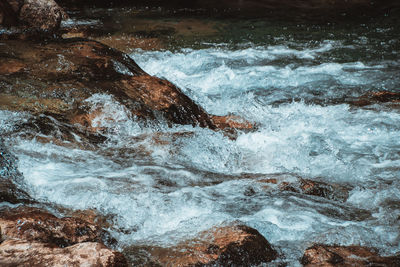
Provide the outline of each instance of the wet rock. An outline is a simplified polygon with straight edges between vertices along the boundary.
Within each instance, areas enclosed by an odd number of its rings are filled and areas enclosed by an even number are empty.
[[[43,31],[49,32],[53,32],[57,30],[60,26],[63,14],[62,10],[55,1],[51,0],[25,0],[19,14],[19,18],[22,23],[27,25],[31,28]]]
[[[16,182],[22,182],[22,174],[17,170],[16,163],[17,159],[8,151],[4,145],[3,141],[0,138],[0,202],[7,202],[12,204],[25,203],[30,203],[34,202],[28,193],[19,188],[16,184]]]
[[[150,75],[141,75],[139,76],[134,76],[129,79],[125,79],[121,80],[125,94],[131,99],[137,99],[146,106],[151,107],[151,110],[161,112],[165,116],[168,121],[179,124],[190,124],[194,126],[198,125],[202,127],[206,127],[215,128],[208,114],[198,105],[194,103],[191,99],[181,92],[181,90],[170,82]]]
[[[400,93],[394,92],[384,91],[381,91],[377,92],[371,92],[366,94],[362,96],[357,100],[349,103],[358,106],[365,106],[373,104],[382,103],[400,103]]]
[[[24,206],[16,208],[3,208],[0,212],[0,222],[1,234],[4,239],[22,239],[28,241],[34,241],[48,243],[60,247],[64,247],[78,243],[87,242],[101,242],[106,233],[97,225],[82,219],[70,217],[59,218],[42,209]]]
[[[76,244],[65,248],[61,248],[47,244],[38,242],[31,242],[24,240],[6,240],[0,244],[0,265],[5,266],[88,266],[127,266],[124,256],[120,253],[109,249],[100,243],[88,242]]]
[[[21,176],[21,174],[18,170],[16,166],[16,162],[17,158],[8,151],[4,144],[4,142],[0,137],[0,178],[5,179],[13,178],[15,179]]]
[[[1,25],[10,26],[19,26],[26,27],[30,30],[44,32],[55,32],[59,28],[64,12],[62,8],[53,0],[2,0],[0,3],[0,8],[2,15]]]
[[[66,40],[55,40],[43,43],[12,41],[4,41],[5,48],[0,55],[0,66],[7,63],[11,57],[16,63],[13,71],[7,70],[4,77],[0,76],[0,93],[3,100],[0,100],[0,108],[19,111],[23,110],[38,115],[44,113],[54,116],[61,116],[73,124],[78,123],[85,127],[91,125],[90,120],[93,116],[84,112],[89,110],[82,106],[86,99],[96,93],[105,94],[111,94],[117,101],[126,106],[131,113],[139,119],[146,120],[158,120],[162,118],[170,123],[186,124],[214,129],[220,128],[226,130],[230,127],[237,128],[251,128],[250,124],[233,116],[211,116],[201,107],[188,97],[177,87],[168,81],[146,74],[129,56],[98,42],[81,39],[70,39]]]
[[[310,267],[315,266],[384,266],[400,266],[400,256],[382,257],[374,249],[360,246],[335,246],[319,245],[317,244],[307,249],[302,257],[301,262],[304,266]]]
[[[64,117],[52,115],[55,117],[44,115],[37,116],[34,116],[19,124],[14,131],[13,136],[19,136],[30,140],[34,138],[37,142],[44,143],[52,143],[59,146],[89,150],[96,148],[96,145],[103,143],[106,139],[106,137],[99,133],[90,131],[90,130],[83,127],[76,127],[70,124],[70,121],[66,121]]]
[[[20,189],[13,183],[10,180],[2,179],[0,181],[0,202],[7,202],[13,204],[23,203],[27,204],[29,203],[33,203],[34,201],[29,195],[29,194],[24,191]]]
[[[23,70],[25,66],[22,62],[15,60],[10,59],[8,62],[1,62],[0,67],[0,75],[8,75],[12,74],[17,73]]]
[[[239,116],[232,115],[228,115],[226,116],[212,116],[212,120],[216,127],[220,129],[231,129],[250,130],[254,130],[255,127],[256,126],[243,118]]]
[[[267,240],[255,229],[242,225],[233,225],[235,226],[217,227],[201,233],[197,239],[189,240],[181,243],[174,247],[167,248],[155,247],[133,247],[127,248],[124,252],[134,266],[146,265],[157,266],[252,266],[273,261],[277,257],[277,253],[271,246]]]
[[[309,195],[316,196],[336,201],[345,202],[349,196],[350,188],[345,186],[333,183],[327,183],[300,178],[294,177],[279,176],[279,177],[267,179],[263,179],[259,180],[259,182],[271,185],[269,186],[267,185],[266,188],[275,187],[283,191],[289,191]]]

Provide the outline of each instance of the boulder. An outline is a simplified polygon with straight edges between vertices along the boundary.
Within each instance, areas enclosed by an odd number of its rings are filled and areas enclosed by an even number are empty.
[[[22,206],[17,208],[3,208],[0,212],[0,220],[1,236],[5,239],[22,239],[31,242],[41,242],[50,244],[53,246],[64,247],[83,242],[101,242],[103,237],[107,235],[99,226],[82,219],[70,217],[59,218],[42,209]]]
[[[227,130],[227,128],[250,129],[253,125],[236,117],[212,116],[187,96],[176,86],[170,82],[147,74],[127,55],[98,42],[76,38],[64,40],[55,40],[42,43],[24,41],[5,41],[4,51],[0,54],[0,76],[0,94],[4,100],[0,100],[0,109],[5,109],[19,111],[27,111],[36,115],[44,113],[62,118],[66,122],[79,124],[91,130],[91,120],[94,116],[88,113],[93,111],[85,106],[85,100],[94,94],[109,94],[122,104],[137,118],[143,120],[164,120],[171,124],[173,123]],[[1,68],[1,66],[8,63],[11,58],[13,62],[13,68]]]
[[[277,253],[271,246],[267,240],[255,229],[242,225],[231,225],[233,226],[216,227],[207,231],[200,233],[198,238],[179,243],[177,246],[167,248],[157,247],[129,247],[123,251],[134,266],[150,266],[158,265],[165,266],[253,266],[272,261],[277,258]]]
[[[32,242],[24,240],[6,240],[0,244],[0,266],[52,266],[56,267],[67,266],[98,266],[111,267],[128,266],[124,257],[121,253],[109,249],[100,243],[90,242],[79,243],[65,248],[60,248],[56,246],[38,242]]]
[[[59,29],[64,12],[62,8],[53,0],[0,0],[0,9],[2,16],[0,23],[6,26],[22,26],[27,28],[32,31],[47,32],[53,33]]]
[[[307,249],[302,257],[301,262],[304,266],[310,267],[315,266],[367,266],[400,266],[400,256],[381,257],[374,249],[360,246],[330,246],[317,244]]]

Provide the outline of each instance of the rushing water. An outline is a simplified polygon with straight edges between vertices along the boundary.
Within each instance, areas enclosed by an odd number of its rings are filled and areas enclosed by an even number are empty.
[[[234,141],[222,133],[191,126],[144,126],[131,119],[130,112],[108,95],[95,95],[86,101],[95,108],[103,108],[103,117],[97,119],[99,126],[109,129],[109,140],[96,151],[67,148],[50,143],[44,144],[15,135],[6,142],[19,159],[19,169],[24,175],[27,189],[35,198],[77,209],[96,209],[113,221],[110,230],[121,246],[132,244],[148,244],[169,245],[216,225],[239,221],[257,229],[286,257],[282,260],[295,265],[306,247],[316,242],[345,245],[356,244],[377,247],[384,255],[400,252],[400,114],[398,106],[378,105],[362,108],[349,105],[349,101],[371,91],[400,91],[399,34],[391,25],[358,25],[358,31],[348,35],[348,29],[334,31],[313,37],[304,35],[309,31],[302,26],[298,35],[282,33],[273,39],[236,43],[201,43],[201,47],[159,51],[137,50],[130,55],[148,73],[170,80],[210,113],[221,115],[235,113],[257,124],[257,130],[249,133],[240,132]],[[349,198],[341,201],[279,190],[270,185],[268,189],[262,180],[274,178],[292,181],[299,177],[327,183],[338,184],[349,190]],[[0,111],[0,128],[3,134],[10,132],[22,121],[30,117],[26,114]]]

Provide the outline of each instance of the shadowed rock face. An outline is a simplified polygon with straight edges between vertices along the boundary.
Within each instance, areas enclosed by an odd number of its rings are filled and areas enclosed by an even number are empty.
[[[167,248],[153,247],[132,247],[125,250],[125,252],[131,260],[132,266],[152,266],[156,265],[165,266],[251,266],[272,261],[277,257],[277,253],[271,246],[267,240],[256,230],[243,225],[233,225],[235,226],[218,227],[201,233],[197,239],[185,241],[174,247]]]
[[[306,250],[302,259],[301,262],[304,266],[310,267],[315,266],[367,266],[400,266],[400,256],[384,257],[379,256],[377,252],[370,248],[358,246],[336,246],[318,245],[314,245]]]
[[[121,253],[110,250],[100,243],[88,242],[78,244],[64,248],[59,248],[48,244],[36,242],[31,242],[24,240],[8,240],[0,243],[0,266],[71,266],[75,267],[82,266],[97,266],[112,267],[126,266],[126,261]]]

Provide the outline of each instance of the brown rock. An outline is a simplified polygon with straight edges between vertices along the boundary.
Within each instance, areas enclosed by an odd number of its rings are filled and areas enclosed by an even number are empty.
[[[0,108],[11,110],[25,110],[37,115],[44,113],[54,116],[61,117],[73,124],[78,123],[85,127],[90,127],[93,114],[85,114],[89,109],[81,106],[87,98],[97,93],[103,93],[112,94],[116,100],[125,105],[138,119],[151,120],[158,118],[164,118],[170,123],[196,125],[213,129],[220,128],[226,130],[231,127],[235,128],[248,129],[253,128],[251,124],[238,117],[232,116],[225,117],[221,116],[212,116],[188,97],[177,87],[168,81],[146,74],[129,56],[95,41],[79,39],[67,39],[43,43],[12,41],[5,41],[4,51],[0,56],[0,66],[6,66],[11,56],[18,63],[13,70],[4,70],[3,72],[9,74],[6,79],[0,79],[0,93],[5,100],[0,100]]]
[[[1,62],[0,65],[0,75],[8,75],[22,71],[24,69],[25,65],[21,62],[14,60],[11,59],[6,62]]]
[[[229,115],[225,116],[212,116],[212,120],[216,127],[220,129],[231,129],[250,130],[254,130],[255,126],[253,124],[239,116],[232,115]]]
[[[54,0],[25,0],[19,14],[19,20],[24,24],[28,25],[32,29],[48,32],[53,32],[57,30],[60,26],[61,21],[63,16],[63,11]]]
[[[138,100],[146,106],[151,107],[152,110],[161,112],[171,122],[179,124],[192,124],[193,126],[198,125],[202,127],[208,127],[213,128],[215,127],[211,121],[209,115],[199,106],[194,103],[191,99],[181,92],[181,90],[170,82],[150,75],[141,75],[139,76],[134,76],[129,79],[125,79],[121,80],[124,90],[124,92],[129,98]]]
[[[378,103],[400,103],[400,93],[394,92],[384,91],[381,91],[377,92],[371,92],[366,94],[362,96],[357,100],[353,102],[349,102],[357,106],[365,106]]]
[[[102,143],[106,140],[106,137],[96,132],[91,132],[90,129],[86,129],[83,127],[76,127],[65,122],[65,118],[58,115],[53,115],[54,118],[44,115],[40,115],[28,119],[27,121],[20,124],[14,134],[27,139],[34,139],[39,142],[44,143],[53,143],[60,146],[90,150],[95,148],[97,144]],[[49,107],[48,111],[44,110],[42,111],[46,112],[52,111],[51,106],[46,106]],[[41,106],[42,110],[46,105]],[[53,118],[59,119],[57,121]]]
[[[272,185],[283,191],[287,191],[326,198],[327,199],[343,202],[345,202],[349,196],[349,190],[351,189],[345,186],[333,183],[327,183],[294,177],[279,176],[278,178],[263,179],[259,180],[259,182]],[[268,186],[265,187],[268,188]]]
[[[66,218],[59,218],[39,208],[25,207],[5,209],[0,211],[0,219],[1,235],[6,239],[23,239],[27,241],[35,241],[47,243],[61,247],[63,247],[82,242],[96,242],[101,241],[104,232],[96,225],[81,219],[65,217]]]
[[[252,266],[272,261],[277,257],[277,253],[271,246],[267,240],[255,229],[241,225],[233,225],[235,226],[218,227],[201,233],[197,239],[187,241],[170,248],[150,247],[133,247],[129,248],[124,251],[133,262],[133,265],[148,264],[167,266]],[[147,260],[142,257],[147,254],[151,256]]]
[[[306,250],[300,262],[305,266],[309,267],[316,266],[324,266],[326,267],[333,266],[400,266],[400,256],[383,257],[378,254],[374,249],[366,247],[356,246],[337,246],[315,245]]]
[[[71,266],[75,267],[82,266],[115,266],[127,266],[126,260],[121,253],[110,250],[100,243],[88,242],[76,244],[65,248],[59,248],[48,244],[36,242],[31,242],[24,240],[8,240],[1,243],[0,248],[0,266],[48,266]]]

